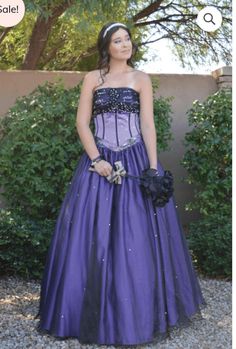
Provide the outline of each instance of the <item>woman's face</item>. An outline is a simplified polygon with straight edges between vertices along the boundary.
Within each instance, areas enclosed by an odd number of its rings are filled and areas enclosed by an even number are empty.
[[[117,59],[123,59],[127,60],[131,57],[132,51],[132,43],[129,35],[127,31],[123,29],[119,28],[116,32],[112,34],[108,52],[111,57]]]

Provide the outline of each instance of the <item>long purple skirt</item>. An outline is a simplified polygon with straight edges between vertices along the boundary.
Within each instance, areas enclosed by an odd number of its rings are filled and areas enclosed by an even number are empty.
[[[60,338],[76,337],[82,343],[117,345],[136,345],[159,341],[167,338],[170,328],[189,325],[195,312],[201,315],[200,309],[206,305],[192,262],[176,208],[174,195],[164,207],[158,208],[153,206],[151,199],[144,197],[138,184],[134,179],[122,177],[122,184],[109,183],[106,178],[88,170],[91,161],[85,151],[79,160],[61,207],[48,253],[41,288],[38,330],[42,333],[47,333]],[[134,175],[140,175],[142,170],[150,166],[145,145],[142,140],[120,151],[114,151],[100,145],[96,145],[103,157],[113,165],[115,161],[121,160],[127,172]],[[158,170],[162,176],[164,169],[158,159]]]

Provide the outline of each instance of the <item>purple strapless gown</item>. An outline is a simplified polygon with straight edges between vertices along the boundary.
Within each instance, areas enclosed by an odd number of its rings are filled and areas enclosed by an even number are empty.
[[[197,276],[193,266],[175,204],[174,195],[163,208],[154,207],[151,200],[143,196],[138,183],[134,179],[122,177],[122,184],[109,183],[106,178],[88,170],[91,161],[85,151],[79,160],[61,207],[48,253],[41,285],[39,315],[40,320],[37,329],[42,333],[47,333],[60,338],[77,337],[80,343],[89,343],[108,345],[134,345],[157,342],[166,338],[170,329],[176,326],[185,326],[191,323],[192,316],[197,313],[201,316],[201,308],[207,305],[203,297]],[[94,138],[101,154],[113,165],[115,161],[121,160],[127,172],[134,175],[140,175],[142,170],[150,166],[144,142],[140,130],[139,114],[140,110],[139,93],[131,88],[121,87],[119,88],[101,88],[95,91],[93,101],[93,120],[95,124]],[[158,159],[158,169],[161,176],[164,171]]]

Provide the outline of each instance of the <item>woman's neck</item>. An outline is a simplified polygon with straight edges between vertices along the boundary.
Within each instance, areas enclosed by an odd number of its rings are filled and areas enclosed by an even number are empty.
[[[123,73],[127,73],[134,70],[133,68],[128,65],[127,65],[126,61],[124,64],[118,64],[110,63],[110,69],[108,74],[115,75],[121,74]]]

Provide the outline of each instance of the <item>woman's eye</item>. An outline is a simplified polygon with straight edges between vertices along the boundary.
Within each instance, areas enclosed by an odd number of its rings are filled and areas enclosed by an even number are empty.
[[[119,40],[117,41],[115,41],[115,43],[119,43],[121,41]],[[129,41],[130,41],[130,38],[125,39]]]

